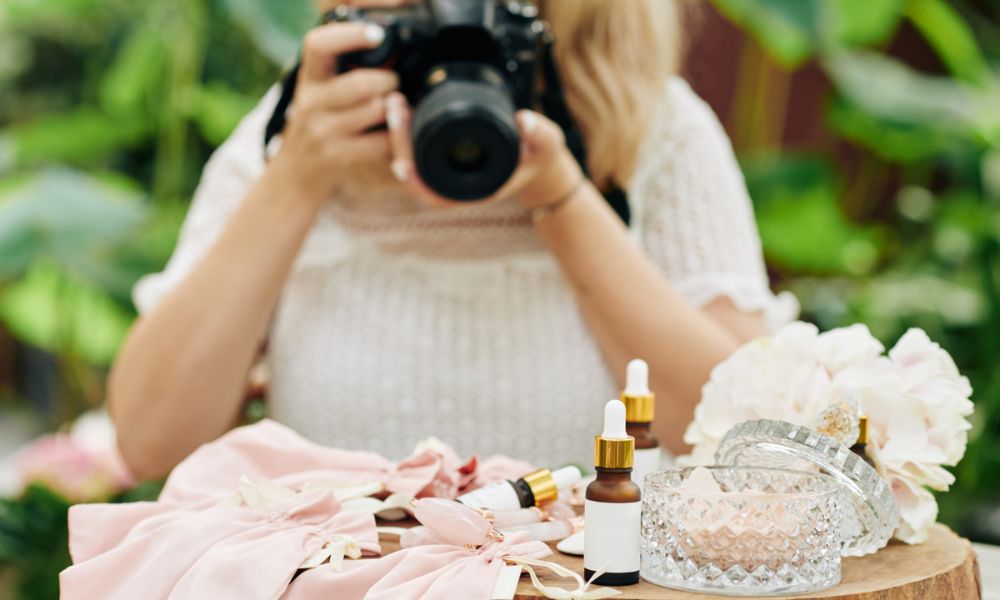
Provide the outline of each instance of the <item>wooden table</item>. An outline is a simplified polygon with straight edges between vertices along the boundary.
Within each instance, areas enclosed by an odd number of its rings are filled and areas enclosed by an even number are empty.
[[[784,596],[780,598],[835,598],[847,600],[975,600],[982,597],[977,560],[970,543],[939,523],[931,528],[929,540],[925,544],[913,546],[894,542],[876,554],[860,558],[846,558],[843,562],[841,583],[833,589],[805,596]],[[697,600],[720,597],[676,591],[654,585],[643,580],[637,585],[621,587],[622,594],[614,598],[622,600],[664,599]],[[556,552],[546,560],[562,564],[582,574],[582,559]],[[515,599],[524,600],[543,597],[531,586],[530,580],[523,576]],[[548,584],[560,586],[560,580],[547,571],[539,571],[540,578]]]

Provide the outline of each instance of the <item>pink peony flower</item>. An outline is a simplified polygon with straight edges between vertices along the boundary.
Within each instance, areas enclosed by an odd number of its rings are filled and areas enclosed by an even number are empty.
[[[78,420],[69,433],[56,433],[43,436],[28,444],[16,454],[13,461],[16,493],[29,484],[40,484],[58,493],[73,503],[104,501],[112,496],[133,486],[135,481],[128,471],[116,447],[113,427],[104,413],[88,413]]]

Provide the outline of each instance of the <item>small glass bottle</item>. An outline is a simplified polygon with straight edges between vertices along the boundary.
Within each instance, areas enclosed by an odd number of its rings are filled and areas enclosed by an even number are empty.
[[[868,417],[863,414],[858,417],[858,436],[857,440],[850,450],[862,458],[866,462],[873,467],[875,467],[874,462],[867,450],[868,438]]]
[[[632,472],[632,480],[642,488],[645,476],[659,470],[662,453],[659,442],[651,430],[651,426],[655,411],[655,395],[648,387],[648,364],[640,359],[633,359],[627,366],[626,386],[620,395],[626,410],[626,432],[635,438],[635,447],[634,466]]]
[[[561,491],[570,487],[581,479],[581,471],[575,466],[569,465],[551,472],[543,468],[528,474],[515,481],[505,480],[495,482],[458,497],[457,501],[472,508],[482,508],[492,510],[510,510],[540,506],[557,499]]]
[[[632,481],[631,474],[634,461],[635,441],[625,430],[625,405],[618,400],[612,400],[605,405],[604,426],[603,433],[595,438],[595,462],[596,478],[586,489],[584,516],[584,576],[588,581],[598,571],[604,572],[593,581],[600,585],[628,585],[638,583],[640,566],[640,541],[641,489]]]

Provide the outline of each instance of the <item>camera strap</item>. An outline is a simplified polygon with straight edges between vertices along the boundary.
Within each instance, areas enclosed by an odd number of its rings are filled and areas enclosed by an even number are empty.
[[[264,158],[266,162],[270,157],[268,150],[272,140],[284,130],[287,118],[287,112],[293,100],[296,88],[301,61],[297,61],[293,68],[283,76],[280,83],[281,93],[278,101],[265,127],[264,144]]]
[[[589,176],[586,146],[582,135],[569,111],[554,55],[554,41],[550,35],[546,34],[543,43],[541,57],[541,66],[544,83],[544,88],[539,98],[544,114],[559,126],[563,131],[567,146],[577,161],[585,175]],[[602,192],[607,202],[626,225],[630,224],[631,213],[626,192],[614,185],[608,192]]]

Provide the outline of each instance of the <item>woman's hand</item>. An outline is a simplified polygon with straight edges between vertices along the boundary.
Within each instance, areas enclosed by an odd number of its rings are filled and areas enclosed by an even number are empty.
[[[521,152],[519,164],[509,180],[492,196],[483,200],[487,202],[516,195],[522,205],[530,209],[539,208],[555,203],[578,186],[582,176],[581,170],[566,146],[561,129],[550,120],[536,112],[521,110],[516,115],[521,141]],[[438,195],[421,180],[415,168],[411,135],[411,112],[402,93],[394,92],[386,98],[389,136],[393,160],[391,164],[392,171],[418,200],[432,206],[455,206],[456,202]]]
[[[370,130],[386,122],[385,95],[398,87],[398,77],[393,71],[382,69],[355,69],[343,74],[336,74],[336,64],[339,56],[345,53],[376,47],[384,38],[384,31],[376,25],[359,23],[330,23],[311,30],[305,38],[295,97],[288,118],[288,123],[280,151],[270,166],[287,180],[287,184],[318,203],[327,197],[341,178],[350,177],[350,167],[359,163],[390,159],[390,153],[387,132]]]

